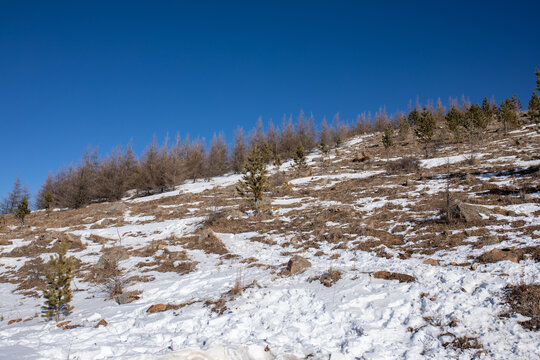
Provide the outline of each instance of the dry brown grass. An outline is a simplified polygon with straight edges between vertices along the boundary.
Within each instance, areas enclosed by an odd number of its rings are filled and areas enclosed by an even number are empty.
[[[532,331],[538,331],[540,327],[540,284],[523,284],[515,286],[513,285],[508,285],[505,290],[505,300],[512,310],[514,312],[530,318],[531,319],[519,323],[525,328]]]
[[[386,165],[387,172],[391,174],[408,173],[415,172],[419,170],[419,160],[415,157],[410,156],[408,157],[404,157],[394,161],[389,161]]]

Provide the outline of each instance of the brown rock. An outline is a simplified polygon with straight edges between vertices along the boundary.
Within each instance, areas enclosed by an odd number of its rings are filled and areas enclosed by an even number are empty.
[[[311,267],[311,263],[306,259],[305,258],[298,255],[295,255],[290,259],[284,272],[287,275],[293,275],[303,273],[307,268]]]
[[[22,319],[13,319],[8,321],[8,325],[10,325],[14,323],[17,323],[22,321]]]
[[[440,264],[439,260],[433,259],[427,259],[422,263],[425,264],[435,266],[439,266]]]
[[[478,259],[479,262],[484,263],[492,263],[500,261],[508,260],[517,263],[519,262],[519,255],[515,253],[512,249],[493,249],[481,255]]]
[[[105,319],[101,319],[96,325],[95,328],[99,328],[97,327],[102,326],[106,327],[108,324],[106,320]]]
[[[396,273],[385,271],[378,271],[373,274],[374,278],[390,280],[397,280],[400,282],[413,282],[417,280],[412,276],[406,274]]]
[[[148,308],[146,312],[149,313],[153,313],[162,312],[167,310],[167,306],[164,304],[154,304]]]
[[[68,320],[66,321],[61,322],[56,325],[58,327],[62,327],[69,324],[71,321]]]
[[[104,210],[108,213],[115,213],[120,211],[124,212],[123,211],[127,209],[127,205],[125,203],[121,202],[116,202],[118,203],[115,203],[109,207]]]
[[[493,211],[485,206],[469,204],[460,201],[456,201],[451,209],[451,215],[456,218],[469,222],[481,221],[484,219],[482,215],[488,216],[493,214]]]

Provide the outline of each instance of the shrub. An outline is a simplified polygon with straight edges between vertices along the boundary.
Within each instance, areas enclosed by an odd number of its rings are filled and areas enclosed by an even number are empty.
[[[419,168],[419,160],[414,157],[404,157],[397,160],[388,162],[387,167],[388,173],[395,173],[406,172],[408,173],[417,171]]]
[[[24,197],[18,205],[15,213],[15,217],[20,220],[22,226],[23,224],[24,226],[24,220],[27,215],[31,213],[31,212],[28,206],[28,201],[27,197]]]
[[[49,263],[50,268],[46,275],[47,287],[43,290],[43,295],[46,300],[44,306],[42,306],[43,316],[49,319],[54,318],[58,321],[62,315],[67,316],[73,310],[73,306],[69,304],[72,299],[72,294],[70,286],[73,277],[72,273],[74,268],[72,257],[66,257],[66,253],[69,245],[63,242],[57,245],[57,252],[56,257],[51,256]]]
[[[248,157],[247,162],[243,171],[243,176],[236,188],[239,195],[248,199],[249,204],[257,209],[260,202],[262,201],[267,179],[267,174],[266,165],[264,161],[262,153],[258,146],[254,145]]]

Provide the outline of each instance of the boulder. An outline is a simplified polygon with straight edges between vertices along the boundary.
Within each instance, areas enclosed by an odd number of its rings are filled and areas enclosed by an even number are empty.
[[[380,279],[393,280],[397,280],[400,282],[413,282],[417,280],[412,276],[405,274],[391,272],[385,271],[378,271],[373,274],[374,279],[375,278]]]
[[[311,266],[311,264],[308,260],[301,256],[297,255],[294,255],[288,262],[286,269],[284,270],[284,274],[287,275],[293,275],[302,273]]]
[[[422,263],[425,264],[435,266],[439,266],[440,264],[439,260],[435,259],[427,259]]]
[[[149,313],[153,313],[162,312],[167,310],[167,306],[164,304],[154,304],[148,308],[146,312]]]
[[[111,213],[122,212],[127,209],[127,205],[125,203],[121,202],[117,202],[113,204],[106,209],[104,210],[108,213]]]
[[[464,203],[460,201],[456,201],[452,207],[450,211],[453,218],[464,220],[466,222],[474,222],[481,221],[485,218],[493,214],[492,210],[484,206]]]
[[[478,259],[479,262],[484,263],[492,263],[500,261],[508,260],[518,264],[519,260],[519,255],[510,249],[493,249],[481,255]]]

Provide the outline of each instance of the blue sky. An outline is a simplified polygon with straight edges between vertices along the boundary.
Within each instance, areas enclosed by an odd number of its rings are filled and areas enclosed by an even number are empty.
[[[76,161],[87,146],[98,146],[102,155],[133,138],[135,151],[140,152],[156,134],[160,140],[168,133],[210,138],[214,132],[223,131],[229,142],[237,125],[250,129],[259,117],[279,123],[284,114],[313,113],[318,121],[339,112],[342,119],[354,119],[358,113],[386,106],[388,112],[407,109],[407,104],[418,96],[420,100],[466,96],[475,102],[486,96],[499,100],[516,93],[526,105],[534,86],[534,68],[540,65],[540,2],[534,1],[370,1],[270,1],[266,2],[156,1],[0,1],[0,146],[1,156],[0,196],[7,193],[18,174],[34,193],[50,172]]]

